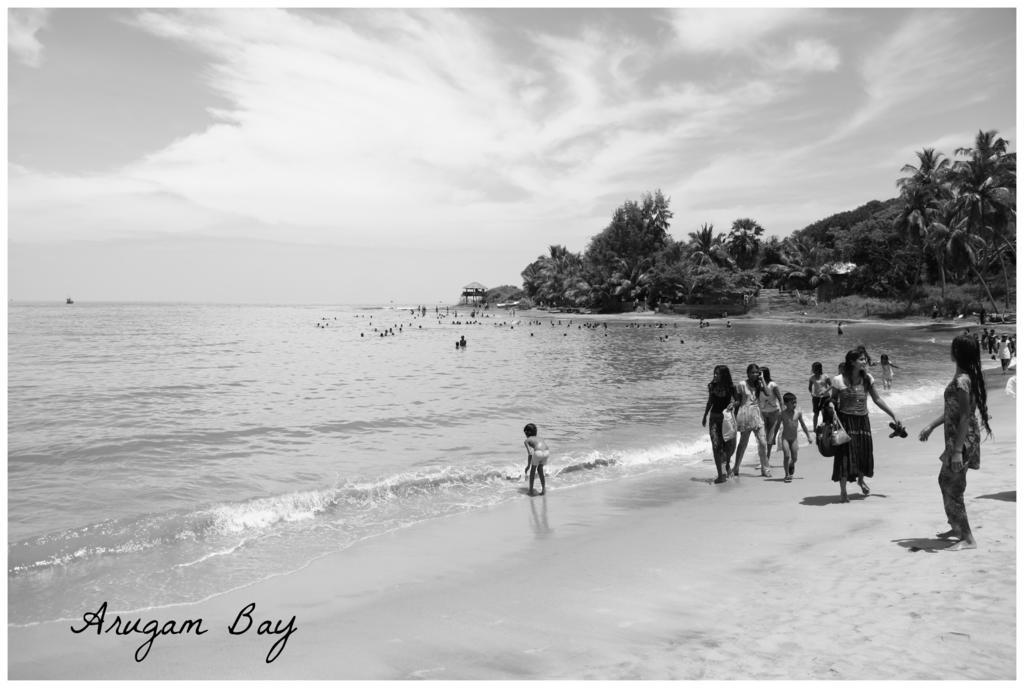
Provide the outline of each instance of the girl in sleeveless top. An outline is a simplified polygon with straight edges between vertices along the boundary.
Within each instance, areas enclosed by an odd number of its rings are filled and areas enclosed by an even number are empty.
[[[766,437],[763,418],[757,402],[758,395],[766,393],[759,368],[755,363],[747,366],[747,379],[735,386],[738,398],[737,427],[739,436],[734,467],[732,474],[738,477],[740,464],[751,434],[753,434],[757,443],[762,477],[771,477],[768,465]]]
[[[980,349],[975,339],[968,335],[961,335],[952,340],[951,357],[956,364],[955,375],[944,391],[944,412],[920,431],[919,440],[926,441],[934,429],[940,425],[944,427],[945,446],[940,458],[942,463],[938,480],[950,530],[936,534],[941,539],[955,538],[959,541],[949,547],[950,551],[977,548],[966,514],[964,499],[967,469],[980,469],[980,438],[979,417],[989,437],[992,433],[988,423],[987,397],[984,378],[980,366]]]

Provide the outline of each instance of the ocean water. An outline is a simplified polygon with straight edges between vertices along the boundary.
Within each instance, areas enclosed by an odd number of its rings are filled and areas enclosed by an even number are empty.
[[[863,342],[875,357],[886,352],[900,368],[887,401],[904,420],[936,412],[950,371],[948,334],[884,325],[849,324],[840,338],[833,325],[743,321],[700,329],[695,320],[650,316],[627,321],[561,314],[533,317],[501,311],[412,314],[409,307],[81,304],[10,304],[8,308],[8,622],[17,625],[79,617],[105,600],[112,611],[136,611],[203,599],[272,576],[285,574],[364,539],[445,515],[523,499],[523,424],[534,421],[553,450],[548,469],[550,492],[660,470],[678,480],[680,470],[713,478],[710,444],[700,421],[713,365],[727,363],[738,381],[750,361],[769,367],[783,390],[796,392],[810,420],[807,380],[813,360],[832,374],[848,348]],[[888,432],[883,413],[873,410],[875,433]],[[757,450],[748,448],[744,463],[753,467]],[[706,489],[689,479],[679,489]]]

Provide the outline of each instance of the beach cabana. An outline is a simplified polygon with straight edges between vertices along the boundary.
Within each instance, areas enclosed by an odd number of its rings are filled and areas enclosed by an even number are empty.
[[[487,288],[483,285],[477,282],[472,282],[462,288],[462,303],[471,304],[480,304],[485,300]]]

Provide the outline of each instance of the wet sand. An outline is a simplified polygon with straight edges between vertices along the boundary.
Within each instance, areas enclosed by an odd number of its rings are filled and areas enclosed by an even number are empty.
[[[432,521],[363,542],[298,571],[203,602],[125,617],[166,623],[202,619],[203,634],[160,635],[142,663],[132,657],[148,636],[72,631],[82,620],[8,629],[8,678],[271,679],[1016,679],[1016,400],[1003,392],[1006,377],[987,372],[994,438],[982,443],[982,468],[969,473],[966,501],[979,549],[943,553],[949,543],[933,536],[946,528],[937,479],[942,442],[940,428],[926,444],[915,439],[924,419],[913,422],[909,439],[889,438],[875,423],[876,471],[868,498],[851,485],[851,503],[839,504],[837,484],[830,482],[831,462],[803,444],[794,483],[781,481],[781,453],[771,455],[775,479],[755,476],[749,448],[741,479],[712,486],[713,463],[696,476],[690,470],[564,489],[551,480],[549,494]],[[249,603],[255,603],[250,629],[234,636],[227,629]],[[265,660],[294,617],[293,629],[272,664]],[[83,602],[83,613],[95,611],[96,601]]]

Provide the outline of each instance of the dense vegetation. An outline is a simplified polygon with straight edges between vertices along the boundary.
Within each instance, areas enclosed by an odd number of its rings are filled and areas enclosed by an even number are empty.
[[[896,183],[898,197],[885,201],[872,201],[856,209],[820,220],[784,238],[764,238],[764,228],[752,218],[737,219],[726,234],[705,223],[684,241],[675,241],[668,233],[673,214],[661,190],[643,195],[640,201],[627,201],[614,211],[609,225],[592,238],[582,254],[554,244],[522,272],[524,294],[536,305],[584,307],[610,312],[669,304],[734,303],[763,286],[812,291],[823,300],[848,295],[902,301],[905,314],[938,307],[942,311],[970,308],[1009,309],[1015,288],[1016,240],[1016,154],[1008,151],[1009,143],[994,132],[978,132],[973,147],[956,149],[953,160],[930,148],[918,152],[916,161],[903,167]],[[972,284],[983,290],[975,297]]]

